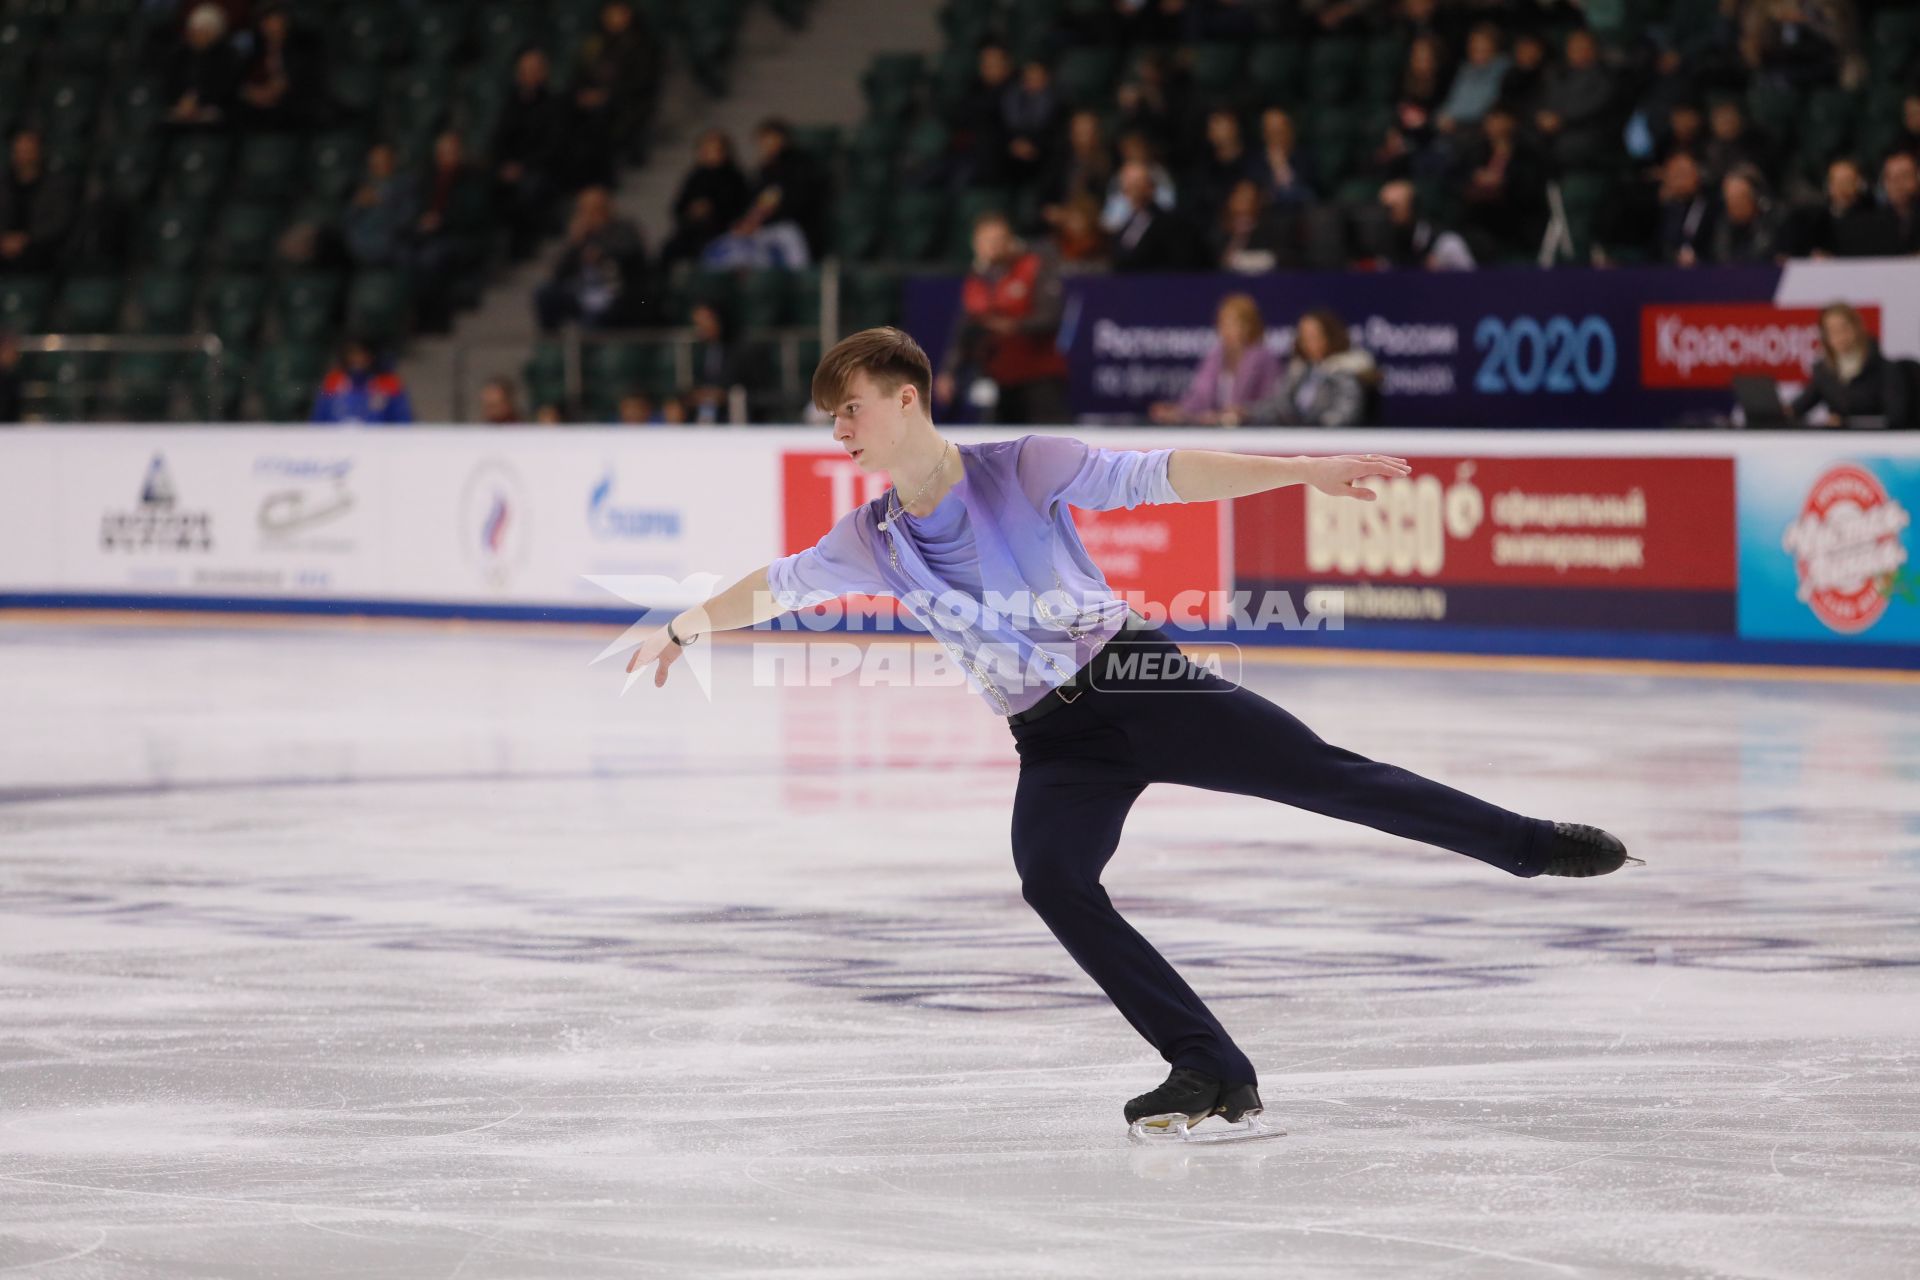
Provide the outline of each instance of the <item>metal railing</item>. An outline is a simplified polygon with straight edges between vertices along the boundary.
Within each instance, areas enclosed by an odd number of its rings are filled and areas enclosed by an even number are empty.
[[[96,416],[101,402],[147,394],[164,407],[160,420],[172,420],[177,398],[189,417],[210,421],[224,420],[222,382],[225,348],[216,334],[184,335],[35,334],[13,339],[22,357],[22,417],[53,417],[72,422],[129,420],[121,413],[109,418]],[[154,381],[126,379],[114,356],[137,354],[197,356],[205,359],[197,379],[170,374]],[[60,361],[47,377],[28,356],[69,356],[98,358]],[[202,394],[196,401],[191,394],[195,382]]]

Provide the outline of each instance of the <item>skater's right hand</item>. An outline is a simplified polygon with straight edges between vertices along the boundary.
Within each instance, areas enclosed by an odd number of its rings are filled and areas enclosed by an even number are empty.
[[[682,647],[672,641],[668,634],[667,628],[663,626],[649,635],[635,651],[625,670],[630,674],[657,660],[658,665],[653,682],[656,688],[664,686],[669,668],[682,656]]]

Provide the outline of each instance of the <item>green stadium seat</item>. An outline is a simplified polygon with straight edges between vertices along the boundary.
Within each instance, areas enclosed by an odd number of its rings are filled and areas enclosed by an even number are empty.
[[[407,51],[408,32],[400,5],[377,3],[355,3],[332,20],[328,27],[336,36],[333,54],[337,59],[358,63],[380,65],[402,59]]]
[[[872,59],[861,83],[869,114],[878,117],[897,116],[911,109],[917,89],[926,77],[925,61],[919,54],[880,54]]]
[[[346,327],[349,333],[372,342],[381,343],[392,342],[403,337],[408,326],[411,295],[409,280],[405,272],[377,270],[357,273],[348,289],[346,307]]]
[[[747,273],[742,280],[736,317],[739,324],[745,330],[761,330],[779,327],[786,322],[789,276],[788,271],[764,270]]]
[[[42,132],[50,139],[85,137],[92,130],[101,94],[101,81],[87,74],[61,74],[44,81],[37,99],[35,115]]]
[[[277,206],[255,202],[231,202],[222,207],[215,219],[210,245],[212,260],[228,268],[246,270],[264,267],[271,257],[276,239],[283,225],[283,218]]]
[[[676,321],[685,323],[693,305],[702,302],[713,305],[728,315],[736,313],[739,301],[739,279],[733,272],[696,270],[688,274],[680,290],[683,309],[676,317]]]
[[[521,49],[537,40],[541,33],[541,15],[537,6],[509,1],[484,5],[479,11],[473,30],[482,63],[502,73]]]
[[[365,118],[371,115],[378,100],[381,85],[379,68],[368,64],[336,63],[330,68],[328,76],[328,89],[333,102],[343,111],[355,117]]]
[[[389,137],[404,134],[416,135],[422,131],[436,129],[446,117],[447,107],[453,98],[454,78],[450,69],[438,66],[408,68],[390,74],[382,103],[383,133]]]
[[[1908,5],[1885,5],[1872,19],[1867,47],[1870,77],[1875,85],[1893,85],[1910,80],[1914,62],[1920,55],[1920,10]]]
[[[878,249],[883,227],[877,207],[871,202],[853,199],[841,199],[835,212],[835,244],[841,256],[851,261],[861,261],[873,257]]]
[[[169,149],[165,181],[169,193],[177,199],[203,201],[215,197],[224,184],[232,147],[229,138],[220,135],[194,134],[176,138]]]
[[[217,279],[210,288],[205,306],[205,324],[228,349],[243,349],[250,346],[258,333],[263,316],[267,294],[267,282],[265,276],[252,274],[227,274]]]
[[[134,316],[128,331],[149,334],[176,334],[185,332],[191,327],[193,298],[195,285],[193,277],[185,273],[153,270],[140,277],[134,288]]]
[[[798,326],[817,325],[820,316],[822,287],[820,270],[815,267],[788,273],[789,286],[784,324]]]
[[[1396,98],[1406,63],[1408,42],[1392,36],[1381,36],[1370,41],[1365,48],[1363,72],[1363,92],[1368,101],[1377,104],[1390,103]]]
[[[303,169],[303,142],[296,135],[262,134],[248,138],[241,147],[235,167],[233,194],[244,199],[284,201],[288,194],[298,188]]]
[[[1261,106],[1281,105],[1296,106],[1304,96],[1306,79],[1304,46],[1288,42],[1267,42],[1255,45],[1248,58],[1247,75]]]
[[[1111,105],[1119,68],[1118,51],[1110,47],[1084,46],[1069,49],[1061,56],[1054,73],[1055,90],[1069,107],[1102,109]]]
[[[1361,60],[1361,51],[1358,42],[1341,38],[1322,38],[1310,45],[1307,63],[1307,98],[1319,106],[1335,106],[1346,102],[1355,89]]]
[[[1247,55],[1247,47],[1241,42],[1207,42],[1194,46],[1191,77],[1194,90],[1204,102],[1237,100],[1242,97],[1245,84],[1243,70]]]
[[[1790,146],[1797,136],[1800,119],[1805,106],[1801,96],[1792,86],[1773,82],[1756,82],[1749,90],[1746,103],[1748,116],[1758,128],[1780,146]]]
[[[792,126],[792,142],[799,151],[810,157],[819,172],[831,173],[841,150],[842,130],[837,124]]]
[[[523,368],[523,378],[527,387],[530,401],[535,405],[563,403],[565,399],[566,361],[564,349],[560,343],[553,341],[542,341],[537,343]]]
[[[303,272],[287,276],[279,284],[275,292],[273,311],[281,338],[300,344],[317,344],[327,339],[333,332],[344,289],[344,281],[339,274],[328,272]]]
[[[927,261],[944,248],[948,221],[949,198],[945,192],[906,191],[895,199],[888,239],[894,255],[906,261]]]
[[[254,385],[260,399],[262,414],[268,421],[304,421],[310,420],[315,392],[327,366],[329,355],[326,346],[308,342],[284,342],[264,351],[254,364]]]
[[[49,135],[44,139],[43,160],[47,173],[56,177],[82,177],[88,169],[93,144],[90,136],[84,133],[76,135]]]
[[[0,329],[17,333],[37,332],[43,328],[49,312],[54,290],[52,278],[19,276],[15,277],[0,277]]]
[[[185,364],[179,354],[159,352],[133,352],[114,355],[109,368],[108,384],[95,409],[113,420],[131,422],[161,422],[170,419],[173,392]]]
[[[581,366],[584,397],[598,414],[633,387],[644,386],[653,394],[671,393],[674,380],[670,372],[663,384],[657,376],[658,364],[651,344],[623,342],[593,342],[582,345]]]
[[[70,10],[60,17],[51,34],[52,39],[42,47],[42,57],[49,66],[96,74],[106,70],[125,24],[122,17],[109,13]]]
[[[897,277],[881,268],[866,267],[853,269],[843,273],[840,324],[843,334],[867,328],[894,324],[897,317],[899,305],[899,285]],[[803,364],[803,376],[809,376],[819,357],[816,351],[811,361]]]
[[[901,162],[908,174],[927,174],[937,172],[944,163],[950,147],[950,134],[945,124],[930,116],[916,122],[901,143]]]
[[[52,324],[55,331],[65,333],[111,333],[116,330],[124,283],[118,276],[81,276],[67,279],[55,304]]]
[[[1570,172],[1561,179],[1560,191],[1572,245],[1571,256],[1575,264],[1589,263],[1595,243],[1595,229],[1600,209],[1604,207],[1617,186],[1617,179],[1610,173],[1600,171]]]
[[[209,219],[211,204],[205,201],[175,201],[155,207],[146,217],[143,257],[153,266],[164,270],[181,271],[192,269],[198,257],[204,229]]]
[[[409,9],[412,19],[411,45],[414,58],[422,65],[446,66],[458,62],[465,46],[471,10],[469,6],[456,0],[427,0]]]
[[[1331,190],[1336,188],[1349,177],[1358,159],[1358,136],[1355,124],[1346,114],[1334,112],[1314,114],[1307,131],[1315,171],[1323,188]]]
[[[1059,0],[1013,0],[1007,16],[1007,44],[1016,61],[1045,56],[1054,32],[1058,29],[1062,6]]]
[[[307,193],[332,205],[343,201],[354,188],[363,172],[368,145],[361,136],[350,131],[328,133],[317,139],[306,157]]]
[[[122,143],[156,134],[166,109],[163,82],[154,76],[139,76],[116,87],[111,93],[111,110],[116,136]]]
[[[101,176],[107,194],[121,207],[134,208],[143,205],[156,185],[162,165],[163,149],[157,137],[149,136],[138,140],[106,148]]]

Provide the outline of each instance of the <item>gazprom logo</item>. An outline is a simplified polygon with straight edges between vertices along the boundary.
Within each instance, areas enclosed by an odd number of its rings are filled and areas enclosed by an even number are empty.
[[[615,470],[609,465],[590,492],[587,505],[587,521],[589,529],[596,538],[607,541],[627,541],[680,537],[683,521],[680,509],[620,505],[615,496]]]

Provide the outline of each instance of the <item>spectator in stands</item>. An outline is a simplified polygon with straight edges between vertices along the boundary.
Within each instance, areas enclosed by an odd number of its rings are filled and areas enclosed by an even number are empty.
[[[1265,201],[1274,208],[1290,208],[1312,203],[1316,198],[1311,172],[1298,146],[1296,132],[1291,115],[1282,108],[1270,107],[1261,113],[1261,149],[1253,158],[1248,175],[1260,183]]]
[[[403,248],[403,259],[414,280],[416,318],[420,328],[429,332],[443,332],[450,328],[455,297],[462,279],[477,271],[486,258],[491,221],[490,187],[484,173],[467,162],[461,135],[449,128],[435,138],[430,167],[419,189],[419,211]]]
[[[530,46],[515,59],[512,83],[492,137],[491,157],[498,186],[497,196],[507,224],[509,256],[517,263],[531,256],[546,227],[549,209],[563,175],[566,134],[565,106],[550,89],[550,65],[545,52]]]
[[[747,384],[745,350],[733,333],[726,316],[712,303],[700,302],[693,308],[690,318],[695,337],[692,359],[695,386],[683,394],[698,422],[709,423],[724,421],[728,415],[728,400],[731,390]]]
[[[1206,144],[1201,158],[1190,173],[1184,189],[1193,216],[1204,225],[1212,225],[1219,220],[1229,193],[1252,174],[1255,166],[1245,146],[1238,117],[1230,108],[1216,108],[1208,113],[1206,121]]]
[[[1913,153],[1897,152],[1888,156],[1882,165],[1881,190],[1885,202],[1882,212],[1883,230],[1882,251],[1893,256],[1920,254],[1920,172]]]
[[[735,160],[731,140],[721,130],[709,130],[701,134],[695,147],[695,164],[684,177],[673,203],[674,231],[661,250],[660,260],[663,267],[680,260],[696,258],[713,240],[727,231],[746,211],[750,198],[746,179]]]
[[[651,398],[643,392],[636,389],[630,390],[619,398],[616,411],[616,423],[620,425],[650,425],[659,423],[661,419]]]
[[[516,425],[523,421],[513,381],[510,377],[498,376],[488,380],[481,388],[479,424],[495,426]]]
[[[255,16],[253,50],[242,72],[239,85],[237,110],[239,123],[248,129],[291,131],[304,130],[314,125],[324,98],[324,75],[317,45],[296,29],[291,12],[282,0],[274,0],[260,8]]]
[[[992,403],[992,420],[1007,424],[1055,424],[1069,420],[1066,392],[1067,363],[1055,344],[1064,301],[1058,271],[1048,255],[1020,242],[1005,214],[989,210],[976,218],[972,233],[973,265],[961,289],[961,303],[934,388],[936,403],[945,407],[955,401],[962,372],[989,383],[998,392]],[[970,402],[985,407],[970,394]]]
[[[18,367],[21,353],[17,336],[10,332],[0,332],[0,424],[13,424],[21,421],[23,405],[22,385]]]
[[[1311,21],[1323,36],[1334,36],[1354,34],[1386,7],[1382,0],[1300,0],[1299,7],[1301,13]]]
[[[1889,151],[1902,151],[1920,156],[1920,92],[1909,92],[1902,101],[1901,125]]]
[[[1875,256],[1882,248],[1883,226],[1872,203],[1859,163],[1848,156],[1834,160],[1827,169],[1826,204],[1802,212],[1795,246],[1801,254],[1817,258]]]
[[[1475,26],[1468,36],[1466,61],[1457,70],[1445,98],[1437,109],[1437,127],[1444,132],[1454,132],[1459,126],[1478,123],[1499,98],[1512,61],[1501,49],[1501,32],[1493,24],[1484,22]]]
[[[1279,391],[1252,407],[1246,420],[1266,424],[1325,426],[1361,425],[1368,418],[1369,387],[1377,378],[1377,370],[1370,356],[1352,347],[1346,327],[1336,314],[1324,308],[1304,313],[1295,326],[1294,352]]]
[[[1745,166],[1734,169],[1721,180],[1721,212],[1714,225],[1706,261],[1717,265],[1770,263],[1777,253],[1778,220],[1766,195],[1764,179],[1758,170]]]
[[[615,213],[610,192],[605,187],[587,187],[577,197],[567,236],[567,245],[548,282],[537,288],[534,300],[537,320],[542,331],[551,334],[570,321],[589,329],[615,329],[635,322],[642,303],[646,264],[644,239],[636,223]]]
[[[1263,274],[1280,266],[1297,266],[1298,253],[1290,235],[1294,223],[1281,221],[1267,206],[1260,185],[1249,178],[1236,184],[1224,202],[1215,232],[1214,261],[1220,269],[1248,274]]]
[[[1568,35],[1564,50],[1565,66],[1548,71],[1534,123],[1556,160],[1565,168],[1579,168],[1606,155],[1610,121],[1614,103],[1614,86],[1610,74],[1599,65],[1598,44],[1592,32],[1578,28]]]
[[[1192,267],[1191,235],[1177,213],[1159,206],[1155,177],[1147,165],[1134,160],[1124,165],[1117,178],[1127,205],[1126,216],[1114,234],[1114,271],[1124,273],[1180,271]]]
[[[1859,63],[1857,30],[1852,5],[1807,4],[1802,0],[1752,0],[1737,7],[1740,25],[1739,49],[1749,69],[1768,78],[1802,86],[1832,83],[1839,77],[1850,87],[1856,87],[1864,69]]]
[[[72,225],[77,209],[77,184],[69,177],[57,177],[46,173],[40,134],[32,129],[23,129],[13,136],[10,148],[10,165],[4,181],[0,181],[0,274],[34,274],[51,270],[58,260],[59,250]]]
[[[1698,103],[1690,100],[1683,100],[1673,104],[1669,111],[1666,124],[1657,141],[1654,155],[1662,166],[1674,154],[1684,153],[1705,164],[1708,146],[1705,121]]]
[[[1528,257],[1538,249],[1547,222],[1546,166],[1531,142],[1520,133],[1517,120],[1507,107],[1498,104],[1485,115],[1479,133],[1462,156],[1458,177],[1463,203],[1461,231],[1477,261],[1484,262]]]
[[[1226,296],[1218,306],[1216,317],[1217,344],[1207,353],[1179,401],[1152,404],[1149,415],[1154,422],[1163,424],[1236,426],[1261,419],[1248,417],[1253,406],[1269,400],[1280,387],[1282,373],[1279,358],[1264,344],[1265,324],[1253,297],[1239,293]]]
[[[596,28],[584,37],[577,50],[573,106],[587,136],[607,139],[607,177],[611,177],[611,164],[618,159],[642,160],[646,153],[649,128],[662,77],[663,65],[659,40],[638,15],[629,0],[608,0],[600,9]]]
[[[1014,67],[1005,45],[990,40],[977,51],[975,75],[946,118],[950,131],[950,146],[962,185],[997,186],[1003,182],[1002,157],[1007,153],[1001,115],[1003,98],[1012,85]]]
[[[1436,117],[1446,96],[1449,82],[1445,46],[1436,35],[1427,34],[1415,37],[1409,47],[1393,110],[1392,134],[1397,135],[1396,155],[1410,158],[1431,144],[1436,130]],[[1402,165],[1396,176],[1404,176],[1406,166]]]
[[[1068,122],[1066,146],[1058,150],[1042,187],[1045,204],[1042,209],[1043,219],[1058,227],[1070,204],[1084,196],[1098,202],[1104,199],[1113,176],[1114,166],[1098,113],[1090,109],[1073,112]]]
[[[1808,384],[1790,406],[1795,419],[1802,419],[1817,407],[1823,407],[1836,426],[1907,427],[1913,425],[1913,408],[1905,371],[1885,359],[1857,311],[1844,303],[1825,307],[1820,316],[1821,357],[1815,364]]]
[[[1059,110],[1047,64],[1036,59],[1027,61],[1021,68],[1019,81],[1002,91],[1001,120],[1005,149],[1003,162],[1005,179],[1009,185],[1023,186],[1036,179],[1048,163]]]
[[[399,377],[378,360],[372,347],[362,339],[350,338],[343,345],[338,362],[325,374],[310,417],[313,422],[337,425],[361,424],[384,425],[406,425],[415,421],[408,394]]]
[[[728,234],[709,245],[702,259],[710,267],[743,266],[805,268],[821,242],[820,220],[825,209],[819,179],[809,158],[792,145],[790,127],[780,119],[767,119],[756,128],[756,141],[761,161],[751,205]]]
[[[1773,149],[1756,129],[1750,125],[1738,99],[1722,98],[1713,102],[1710,113],[1710,137],[1701,156],[1710,179],[1716,179],[1742,166],[1750,166],[1771,177],[1775,171],[1775,158]]]
[[[1538,109],[1545,82],[1548,52],[1545,40],[1534,32],[1521,32],[1515,36],[1511,53],[1512,63],[1503,81],[1498,100],[1510,108],[1521,121],[1532,121]]]
[[[379,142],[368,150],[365,175],[342,217],[342,232],[349,254],[358,267],[390,267],[400,264],[403,245],[415,226],[420,210],[417,186],[410,176],[399,173],[394,147]]]
[[[1177,123],[1185,118],[1185,98],[1173,82],[1165,56],[1155,49],[1147,48],[1135,61],[1131,72],[1116,92],[1116,134],[1121,137],[1136,132],[1145,136],[1157,152],[1166,150],[1173,142]]]
[[[1055,227],[1054,242],[1056,254],[1062,264],[1084,269],[1104,268],[1110,265],[1108,238],[1100,223],[1100,207],[1090,195],[1082,194],[1075,197],[1060,213]]]
[[[567,419],[563,406],[554,402],[545,402],[536,407],[534,418],[534,426],[565,426]]]
[[[1709,253],[1716,220],[1713,200],[1705,183],[1699,163],[1690,153],[1677,152],[1662,167],[1659,191],[1659,226],[1657,252],[1659,260],[1685,266],[1693,266]]]
[[[662,425],[683,426],[689,422],[689,414],[685,402],[678,397],[668,396],[660,403],[657,413],[657,419]]]
[[[1383,262],[1396,269],[1465,270],[1475,267],[1475,259],[1466,241],[1458,233],[1441,228],[1419,213],[1417,190],[1412,181],[1397,179],[1383,185],[1379,194],[1379,202],[1385,213],[1384,241],[1379,254]]]
[[[1157,160],[1154,146],[1148,135],[1135,131],[1123,135],[1119,141],[1120,166],[1111,180],[1101,216],[1101,225],[1110,235],[1117,234],[1133,212],[1132,204],[1124,189],[1121,176],[1127,165],[1138,164],[1145,168],[1152,182],[1154,203],[1162,210],[1170,211],[1174,209],[1177,197],[1176,188],[1167,170]]]
[[[216,3],[201,3],[188,12],[181,42],[168,61],[165,80],[166,101],[170,104],[166,119],[170,125],[183,128],[210,127],[223,123],[231,111],[241,75],[237,53],[228,38],[228,14]]]

